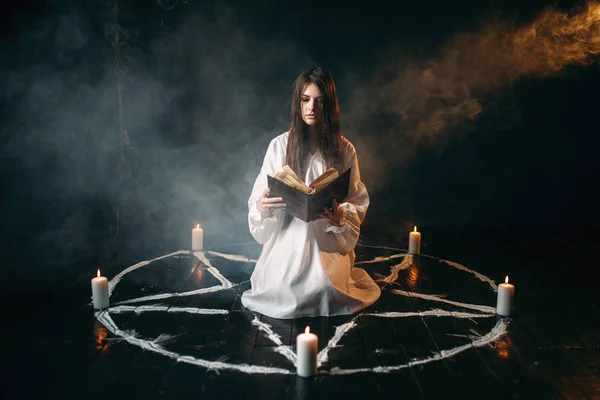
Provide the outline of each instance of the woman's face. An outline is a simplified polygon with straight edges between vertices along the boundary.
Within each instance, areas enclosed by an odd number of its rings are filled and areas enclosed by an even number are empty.
[[[306,87],[301,95],[301,101],[302,119],[309,127],[313,127],[317,125],[320,120],[320,114],[322,111],[322,96],[320,90],[315,84],[311,83]]]

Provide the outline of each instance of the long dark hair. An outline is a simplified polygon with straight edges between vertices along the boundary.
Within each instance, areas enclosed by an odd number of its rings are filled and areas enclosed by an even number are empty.
[[[322,96],[319,126],[321,131],[319,149],[324,160],[327,168],[334,167],[340,169],[341,134],[340,129],[340,115],[335,84],[332,76],[326,69],[319,67],[312,67],[305,70],[299,75],[294,83],[291,107],[291,122],[288,139],[286,155],[286,163],[302,178],[305,171],[304,157],[309,147],[309,136],[307,127],[302,118],[301,95],[309,84],[315,84],[320,91]]]

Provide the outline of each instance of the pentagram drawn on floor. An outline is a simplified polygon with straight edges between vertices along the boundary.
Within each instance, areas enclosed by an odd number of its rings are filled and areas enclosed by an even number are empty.
[[[228,315],[232,311],[227,308],[206,308],[186,306],[185,301],[193,296],[205,296],[224,291],[238,291],[239,284],[232,283],[210,260],[223,259],[244,264],[257,262],[244,256],[211,251],[194,252],[181,250],[160,257],[140,262],[127,268],[112,278],[109,283],[109,292],[114,299],[113,293],[121,280],[130,273],[162,260],[183,257],[194,257],[204,268],[213,284],[185,291],[164,292],[119,300],[109,308],[96,313],[96,319],[120,340],[172,359],[212,370],[232,370],[244,373],[275,374],[294,374],[297,358],[293,347],[284,343],[281,337],[272,326],[255,315],[250,323],[266,338],[272,342],[272,350],[281,357],[281,366],[269,366],[230,362],[225,356],[215,359],[205,356],[186,354],[182,351],[173,351],[170,344],[177,340],[176,335],[162,333],[153,338],[144,338],[134,329],[125,329],[118,326],[113,317],[120,314],[134,313],[138,315],[152,313],[175,315],[179,313],[196,314],[198,318],[216,318]],[[426,356],[410,359],[404,363],[371,367],[347,368],[332,366],[326,370],[331,349],[343,347],[343,338],[357,327],[358,317],[390,319],[417,318],[453,318],[476,322],[483,319],[496,318],[495,308],[489,305],[474,304],[448,299],[444,294],[426,293],[399,289],[398,279],[401,272],[415,267],[413,256],[399,250],[387,247],[386,251],[395,250],[395,254],[375,257],[371,259],[358,261],[354,264],[363,268],[380,284],[382,291],[388,294],[428,302],[439,307],[406,312],[389,310],[376,312],[373,307],[349,317],[349,321],[337,326],[331,338],[326,338],[327,344],[318,354],[319,373],[338,374],[371,373],[388,373],[449,358],[474,348],[489,345],[501,338],[507,331],[507,319],[498,319],[494,325],[488,324],[489,331],[482,333],[469,329],[470,334],[458,335],[466,339],[465,343],[448,349],[436,349]],[[437,261],[446,267],[470,274],[488,291],[497,292],[497,287],[492,279],[458,263],[426,255],[421,255],[417,257]],[[400,262],[390,267],[388,276],[370,272],[370,266],[391,261]],[[379,352],[383,353],[387,350],[380,347]],[[176,304],[168,303],[176,300]]]

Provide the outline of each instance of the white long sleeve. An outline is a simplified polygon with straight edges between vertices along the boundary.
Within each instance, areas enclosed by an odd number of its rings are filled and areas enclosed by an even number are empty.
[[[350,179],[349,192],[345,202],[338,205],[343,209],[342,226],[338,227],[331,222],[327,220],[326,231],[332,233],[338,247],[340,254],[346,254],[353,250],[357,244],[360,233],[360,227],[364,219],[370,203],[368,192],[360,177],[360,171],[356,152],[351,143],[347,142],[347,147],[345,153],[345,169],[352,168]]]
[[[261,170],[255,181],[252,191],[248,201],[248,209],[249,207],[248,218],[249,230],[252,235],[259,244],[265,244],[273,235],[281,223],[280,221],[283,217],[283,211],[275,210],[270,217],[264,219],[257,207],[257,201],[261,198],[262,194],[268,187],[267,174],[272,176],[284,166],[279,164],[281,164],[281,156],[278,156],[282,150],[279,142],[276,138],[271,141],[264,158]]]

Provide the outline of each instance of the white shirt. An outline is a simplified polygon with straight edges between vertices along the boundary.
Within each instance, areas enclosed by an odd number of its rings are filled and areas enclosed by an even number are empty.
[[[258,243],[264,245],[251,278],[251,289],[242,294],[242,302],[244,306],[256,312],[272,317],[286,319],[313,316],[330,316],[354,313],[374,303],[382,293],[378,286],[363,269],[354,268],[354,249],[357,243],[361,225],[369,205],[369,196],[361,178],[355,149],[349,141],[342,137],[342,157],[344,164],[343,172],[352,166],[348,196],[340,206],[344,212],[342,227],[335,226],[325,218],[307,223],[294,217],[286,230],[282,229],[284,211],[276,210],[270,218],[262,218],[256,204],[267,187],[267,174],[272,176],[285,165],[288,131],[272,140],[267,150],[261,170],[256,180],[248,202],[249,210],[248,219],[250,232]],[[304,180],[307,185],[324,172],[327,167],[319,151],[309,155],[307,170]]]

